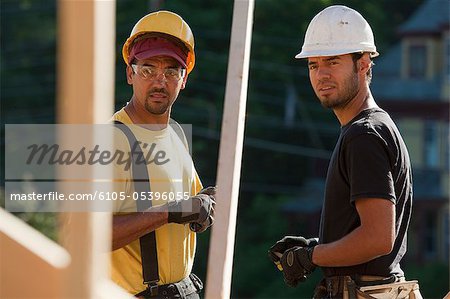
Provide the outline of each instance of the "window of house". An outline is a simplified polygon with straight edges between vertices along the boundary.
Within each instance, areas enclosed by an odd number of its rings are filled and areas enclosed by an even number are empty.
[[[425,219],[425,234],[424,238],[425,238],[424,242],[425,250],[425,257],[429,259],[433,259],[436,258],[437,250],[436,246],[437,244],[437,233],[436,235],[437,227],[437,219],[436,215],[432,212],[431,211],[426,214]]]
[[[450,216],[448,212],[449,211],[445,212],[443,219],[443,234],[442,234],[444,238],[443,242],[443,246],[444,260],[448,261],[450,257],[449,258],[450,248],[450,229],[449,225],[450,225],[449,219],[450,221]]]
[[[444,69],[444,76],[448,79],[450,79],[450,36],[448,36],[445,38],[444,45],[444,62],[445,60]]]
[[[424,162],[427,168],[439,168],[439,135],[437,123],[434,121],[426,121],[424,129]]]
[[[412,78],[425,78],[426,74],[427,59],[426,46],[424,45],[414,44],[416,45],[411,45],[409,48],[409,77]]]
[[[442,156],[444,160],[442,164],[445,168],[445,169],[448,173],[450,170],[450,141],[450,129],[447,125],[443,127],[443,132],[442,136],[443,144],[442,142],[443,150],[443,154]]]

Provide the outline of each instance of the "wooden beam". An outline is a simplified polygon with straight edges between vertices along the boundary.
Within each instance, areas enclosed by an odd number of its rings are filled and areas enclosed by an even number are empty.
[[[57,116],[58,124],[91,124],[106,123],[113,114],[114,94],[115,56],[115,1],[89,0],[78,1],[70,0],[58,0],[58,77],[57,100]],[[105,212],[69,212],[61,214],[61,222],[65,224],[60,231],[60,238],[62,243],[71,255],[72,262],[68,270],[67,284],[65,286],[65,297],[74,298],[101,298],[100,293],[104,293],[109,277],[108,264],[111,239],[112,214]],[[64,136],[58,141],[64,144],[76,142],[74,136]],[[95,167],[91,167],[86,174],[86,178],[95,178],[96,171]],[[96,188],[94,181],[85,184],[86,190],[93,192]],[[112,295],[113,289],[110,298],[123,298],[123,292]],[[95,130],[93,126],[91,140],[95,145]],[[101,285],[102,291],[98,290]]]
[[[0,298],[61,298],[63,293],[63,279],[66,269],[70,262],[70,256],[66,250],[30,226],[20,219],[0,208],[0,242],[1,246],[0,255]]]
[[[226,89],[219,155],[217,178],[218,191],[217,196],[216,219],[215,224],[212,229],[209,253],[206,289],[206,298],[230,298],[230,293],[235,235],[236,218],[242,155],[248,80],[249,63],[254,3],[254,0],[234,0],[234,6]]]

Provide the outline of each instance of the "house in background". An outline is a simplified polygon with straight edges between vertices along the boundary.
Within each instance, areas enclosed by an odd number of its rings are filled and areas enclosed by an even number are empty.
[[[450,77],[450,35],[449,30],[450,0],[426,0],[406,22],[398,28],[398,43],[375,59],[371,89],[377,103],[389,113],[398,126],[408,148],[413,169],[414,202],[412,219],[408,239],[408,252],[406,258],[421,263],[436,261],[445,262],[449,260],[449,201],[450,197],[449,184],[450,153],[449,149]],[[306,181],[296,198],[283,206],[283,212],[289,220],[289,232],[311,236],[317,235],[325,181],[323,177],[313,177]],[[318,159],[314,162],[324,175],[324,160]]]
[[[444,261],[449,259],[449,183],[450,153],[449,149],[450,77],[450,42],[449,19],[450,2],[446,0],[426,0],[417,10],[398,30],[399,43],[385,53],[381,53],[379,58],[375,60],[371,89],[378,104],[389,113],[397,124],[408,147],[413,168],[414,198],[413,214],[409,236],[410,245],[407,258],[425,262],[438,260]]]

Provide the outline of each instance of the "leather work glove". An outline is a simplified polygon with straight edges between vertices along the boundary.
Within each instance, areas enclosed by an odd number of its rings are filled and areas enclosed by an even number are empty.
[[[278,267],[280,259],[282,255],[286,250],[296,246],[305,247],[312,247],[318,245],[318,238],[311,238],[307,239],[303,237],[299,236],[285,236],[280,240],[275,243],[268,251],[269,258],[274,262],[281,271],[280,267]]]
[[[186,200],[180,200],[169,202],[168,205],[169,212],[168,215],[168,222],[171,223],[185,224],[194,222],[195,223],[205,224],[209,223],[210,217],[214,215],[214,208],[215,202],[213,197],[207,194],[201,193],[195,195]]]
[[[217,191],[217,187],[215,186],[210,186],[201,190],[198,194],[205,194],[209,196],[212,200],[212,209],[210,213],[208,218],[203,222],[202,223],[196,222],[191,222],[190,224],[190,228],[193,232],[200,233],[206,231],[206,229],[210,227],[214,223],[215,203],[215,195]]]
[[[296,246],[285,251],[280,260],[281,264],[283,268],[283,272],[284,280],[287,285],[292,287],[296,287],[298,283],[306,280],[307,276],[315,270],[316,266],[312,261],[312,256],[314,247],[300,247]]]

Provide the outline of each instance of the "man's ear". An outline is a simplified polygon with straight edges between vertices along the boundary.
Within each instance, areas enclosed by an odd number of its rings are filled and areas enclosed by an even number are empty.
[[[186,74],[183,79],[182,84],[180,89],[184,89],[186,85],[188,76],[188,75],[187,71]]]
[[[364,53],[364,55],[358,60],[359,64],[359,66],[358,66],[360,71],[365,74],[370,69],[371,65],[371,60],[369,54],[370,53]]]
[[[130,85],[132,85],[133,81],[132,83],[133,70],[131,66],[127,65],[126,70],[127,83]]]

